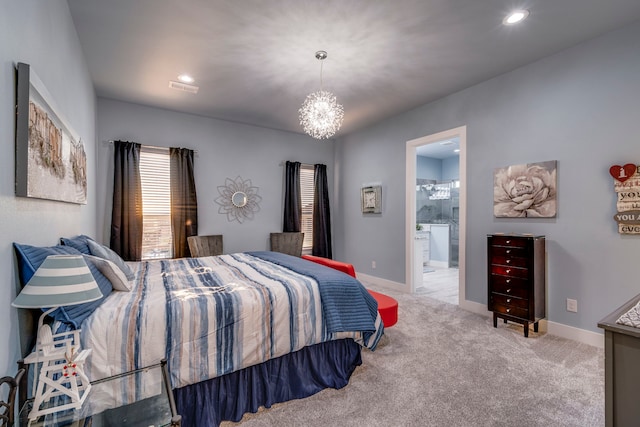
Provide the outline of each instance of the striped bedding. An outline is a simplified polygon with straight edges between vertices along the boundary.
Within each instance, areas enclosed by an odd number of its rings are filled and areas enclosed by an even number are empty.
[[[82,325],[83,346],[93,350],[87,370],[88,377],[94,380],[158,363],[163,357],[168,360],[172,387],[177,388],[233,372],[300,349],[306,346],[334,339],[351,338],[373,350],[384,331],[380,317],[376,314],[374,332],[352,331],[329,332],[324,315],[318,281],[312,278],[247,253],[237,253],[213,257],[147,261],[130,263],[136,275],[132,290],[128,292],[113,292],[104,302]],[[121,384],[122,392],[132,390],[132,384]],[[140,394],[140,385],[133,387]]]

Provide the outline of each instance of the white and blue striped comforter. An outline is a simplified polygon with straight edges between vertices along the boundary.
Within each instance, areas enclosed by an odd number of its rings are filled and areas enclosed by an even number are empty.
[[[380,316],[372,319],[376,331],[351,331],[329,332],[323,311],[318,283],[312,278],[246,253],[238,253],[214,257],[148,261],[130,264],[137,273],[131,292],[113,292],[83,324],[83,346],[93,350],[87,370],[89,378],[94,380],[158,363],[163,358],[168,359],[172,387],[177,388],[226,374],[300,349],[306,346],[334,339],[351,338],[373,350],[383,332]]]

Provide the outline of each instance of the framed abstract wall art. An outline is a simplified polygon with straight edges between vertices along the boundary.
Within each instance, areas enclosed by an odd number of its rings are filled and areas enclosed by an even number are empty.
[[[515,165],[494,169],[494,217],[521,218],[525,217],[544,218],[551,218],[556,217],[557,209],[557,161],[547,161],[543,162]]]
[[[56,107],[55,103],[47,89],[28,64],[17,63],[17,72],[16,163],[16,196],[53,200],[81,204],[87,204],[87,163],[83,143]]]

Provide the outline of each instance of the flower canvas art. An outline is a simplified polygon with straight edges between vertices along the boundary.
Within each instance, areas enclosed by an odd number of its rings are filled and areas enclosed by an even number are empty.
[[[544,218],[552,218],[556,216],[557,208],[557,161],[547,161],[543,162],[515,165],[495,169],[494,176],[494,217],[521,218],[525,217]]]

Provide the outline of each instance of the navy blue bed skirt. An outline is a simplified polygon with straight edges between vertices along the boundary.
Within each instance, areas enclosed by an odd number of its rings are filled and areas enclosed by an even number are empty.
[[[218,426],[222,420],[239,421],[246,412],[255,413],[262,406],[268,408],[277,403],[310,396],[326,388],[338,389],[346,386],[352,373],[361,363],[361,346],[350,339],[344,339],[317,344],[263,363],[216,378],[174,390],[178,412],[182,417],[182,427]]]

